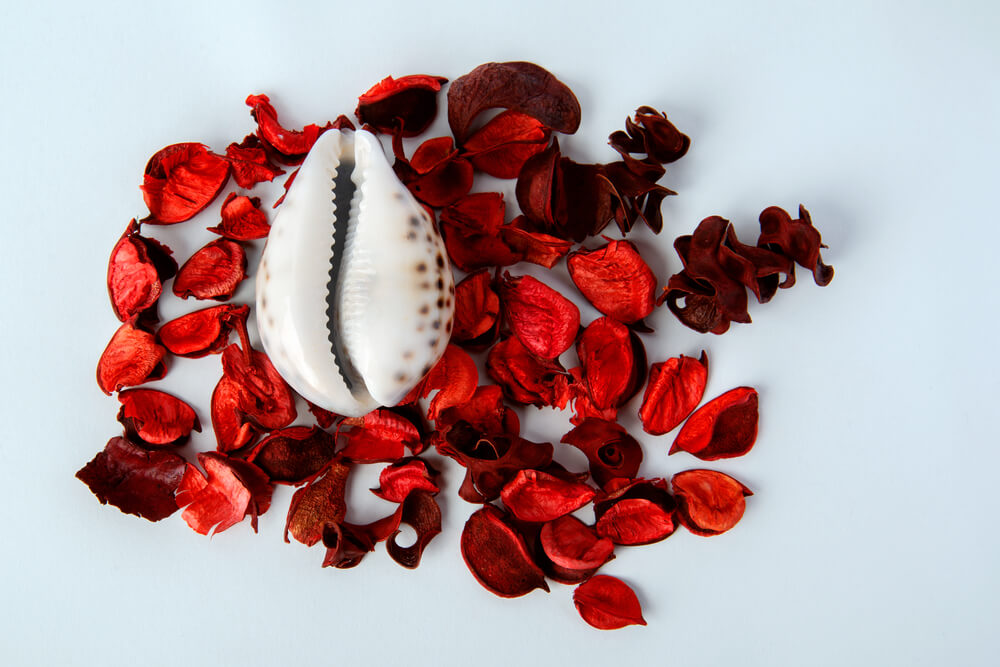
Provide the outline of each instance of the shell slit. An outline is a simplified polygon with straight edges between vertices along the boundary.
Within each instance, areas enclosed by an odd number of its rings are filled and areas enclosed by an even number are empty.
[[[331,195],[333,207],[333,235],[331,264],[327,289],[327,319],[328,337],[336,367],[349,391],[353,394],[364,389],[364,385],[344,348],[340,332],[342,330],[338,305],[340,298],[340,278],[342,272],[349,228],[353,222],[350,215],[352,201],[355,195],[356,186],[352,179],[353,160],[342,159],[331,186]]]

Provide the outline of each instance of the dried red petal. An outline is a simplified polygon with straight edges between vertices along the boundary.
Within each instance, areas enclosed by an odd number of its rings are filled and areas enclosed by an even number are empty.
[[[645,354],[641,342],[636,339],[633,345],[634,334],[621,323],[608,317],[601,317],[586,327],[577,340],[576,349],[583,368],[583,377],[594,406],[599,410],[619,407],[629,400],[638,390],[645,376]]]
[[[536,264],[550,269],[557,264],[560,259],[568,253],[573,243],[560,238],[534,230],[524,216],[520,216],[509,223],[500,228],[500,238],[521,260]]]
[[[170,452],[144,450],[121,437],[115,437],[110,440],[102,451],[76,473],[76,477],[86,484],[103,505],[109,503],[125,513],[137,515],[150,521],[157,521],[171,515],[178,508],[173,496],[184,475],[186,464],[183,458]]]
[[[512,598],[524,595],[535,589],[549,590],[543,573],[534,562],[523,539],[504,519],[503,512],[491,505],[487,505],[470,516],[465,525],[461,538],[461,551],[466,564],[472,574],[483,587],[498,596]]]
[[[504,311],[514,333],[531,352],[545,359],[554,359],[573,344],[580,326],[580,313],[576,305],[545,284],[530,276],[513,277],[505,272],[501,288],[501,297],[504,307]]]
[[[665,480],[657,478],[651,480],[637,479],[633,480],[617,479],[608,482],[602,495],[595,499],[596,529],[599,535],[610,538],[615,544],[635,546],[653,543],[669,537],[676,529],[675,513],[676,503],[668,492]]]
[[[144,237],[139,234],[140,227],[133,218],[112,251],[108,266],[107,277],[108,292],[116,317],[124,323],[155,305],[162,291],[162,282],[174,276],[177,270],[177,263],[172,257],[172,250],[154,239]]]
[[[745,496],[749,496],[753,493],[742,484],[728,475],[710,470],[689,470],[675,475],[671,481],[678,506],[678,514],[681,522],[688,530],[697,535],[708,536],[717,535],[730,529],[740,520],[745,510]]]
[[[701,401],[707,380],[708,364],[707,354],[703,351],[699,359],[682,355],[651,365],[649,373],[649,379],[639,412],[639,417],[646,432],[655,435],[662,435],[672,430],[687,418]]]
[[[437,420],[439,413],[449,407],[462,404],[469,400],[475,392],[478,381],[478,372],[474,360],[464,350],[450,343],[442,357],[419,384],[417,390],[419,396],[424,398],[436,389],[440,390],[431,401],[427,413],[427,419]]]
[[[542,523],[550,521],[579,509],[591,501],[595,495],[594,489],[583,483],[568,481],[537,470],[521,470],[501,490],[501,500],[514,516],[523,521]]]
[[[504,395],[510,400],[523,404],[530,404],[538,407],[549,406],[564,409],[570,397],[569,375],[558,361],[542,359],[529,351],[516,336],[512,336],[491,347],[486,363],[487,373],[502,389]]]
[[[150,389],[132,389],[121,391],[117,396],[122,405],[118,415],[119,422],[123,424],[127,435],[134,441],[138,440],[144,445],[153,447],[174,446],[180,445],[187,441],[192,430],[201,431],[200,423],[193,409],[185,402],[167,393]]]
[[[415,197],[428,206],[437,207],[447,206],[459,200],[468,193],[473,181],[473,169],[471,164],[460,156],[451,137],[438,137],[423,142],[415,151],[410,161],[405,160],[401,149],[397,151],[394,169],[397,175],[407,186]]]
[[[437,494],[440,490],[435,480],[438,475],[437,471],[423,460],[416,458],[398,460],[382,470],[379,477],[380,487],[372,490],[375,495],[387,501],[401,503],[414,491],[424,491],[431,494]]]
[[[437,112],[437,94],[447,79],[442,77],[423,75],[411,75],[395,79],[387,77],[360,96],[355,114],[362,123],[380,132],[392,134],[398,131],[404,137],[414,137],[425,131],[434,119]]]
[[[578,448],[587,456],[590,467],[590,473],[596,482],[603,487],[613,478],[633,478],[638,472],[643,456],[642,449],[638,442],[626,432],[624,428],[615,423],[599,419],[590,418],[583,421],[563,437],[560,441]]]
[[[345,432],[346,446],[340,453],[352,461],[369,463],[395,461],[403,456],[405,446],[416,450],[420,445],[420,435],[415,425],[405,418],[388,409],[377,409],[360,418],[344,420],[344,424],[353,427]]]
[[[758,412],[758,395],[755,389],[748,387],[739,387],[723,394],[698,409],[687,421],[678,434],[670,450],[670,454],[684,450],[705,461],[742,456],[752,448],[757,436]]]
[[[267,237],[270,229],[266,214],[260,209],[260,199],[256,197],[238,196],[234,193],[230,193],[222,206],[221,213],[221,224],[207,230],[229,239],[240,241],[248,241]]]
[[[275,430],[289,425],[296,418],[295,398],[290,388],[281,377],[263,352],[251,349],[249,355],[244,354],[243,350],[238,344],[232,344],[222,353],[222,363],[225,376],[236,382],[240,389],[239,404],[240,410],[265,430]]]
[[[227,181],[229,173],[229,164],[226,159],[209,151],[207,147],[199,143],[178,143],[166,147],[154,154],[146,165],[142,190],[145,203],[152,216],[142,221],[152,224],[172,224],[190,219],[212,201]]]
[[[399,531],[395,530],[388,539],[386,549],[391,558],[401,565],[411,569],[418,566],[424,550],[431,540],[441,532],[441,513],[438,505],[431,493],[420,490],[415,490],[407,495],[400,508],[401,512],[400,522],[409,525],[416,533],[417,537],[414,543],[407,547],[401,547],[396,543],[395,538]]]
[[[626,324],[631,324],[649,315],[655,306],[655,292],[658,283],[651,270],[641,257],[634,245],[626,241],[610,240],[606,245],[592,250],[582,250],[571,253],[567,259],[567,267],[573,281],[590,303],[602,313]]]
[[[555,229],[555,220],[554,199],[557,182],[562,177],[559,169],[560,151],[558,142],[556,139],[549,147],[528,159],[519,173],[515,190],[517,202],[523,213],[529,219],[537,222],[547,230]]]
[[[267,95],[251,95],[246,98],[246,104],[251,107],[251,114],[258,124],[257,134],[265,143],[283,156],[291,158],[293,163],[302,157],[311,149],[316,140],[325,130],[343,128],[354,129],[353,125],[347,118],[342,116],[322,127],[312,124],[307,125],[300,131],[284,129],[278,121],[277,112],[271,104]]]
[[[331,463],[323,476],[315,479],[296,491],[292,498],[286,521],[284,541],[289,542],[288,534],[309,547],[323,539],[324,528],[329,524],[336,524],[342,522],[346,515],[345,495],[347,479],[351,469],[350,464],[338,459]]]
[[[666,115],[649,106],[642,106],[637,109],[634,115],[634,121],[626,118],[626,131],[616,131],[610,135],[609,142],[624,158],[631,153],[645,154],[651,160],[661,164],[674,162],[685,155],[690,145],[690,139],[682,133],[668,120]]]
[[[272,482],[283,484],[300,484],[317,474],[334,459],[336,444],[332,435],[316,427],[294,426],[272,432],[254,447],[246,459],[262,469]]]
[[[820,233],[812,224],[811,217],[806,209],[800,204],[799,209],[799,219],[793,220],[789,214],[781,208],[772,206],[764,210],[760,215],[761,234],[758,239],[758,246],[779,250],[785,255],[812,272],[817,285],[824,286],[830,283],[834,274],[833,267],[824,264],[820,256],[820,249],[827,247],[822,244]]]
[[[520,255],[512,250],[499,235],[504,225],[504,208],[503,195],[495,192],[472,193],[456,201],[441,212],[440,227],[452,263],[463,271],[471,272],[481,268],[512,265],[521,259]]]
[[[259,138],[255,135],[248,135],[241,144],[231,143],[226,150],[226,157],[231,166],[233,177],[239,187],[246,189],[251,189],[261,182],[272,181],[276,176],[284,174],[284,170],[272,164]]]
[[[632,589],[619,579],[605,575],[596,575],[576,588],[573,596],[574,604],[583,619],[594,628],[605,630],[617,629],[631,625],[646,625],[638,598]]]
[[[192,358],[198,358],[211,354],[219,353],[227,346],[232,329],[240,322],[245,322],[249,312],[248,306],[243,305],[225,304],[199,310],[176,318],[162,325],[157,332],[156,339],[169,351],[175,355]]]
[[[559,571],[571,577],[575,574],[591,574],[598,568],[613,558],[614,545],[611,540],[599,536],[594,529],[572,515],[566,515],[549,522],[542,526],[539,537],[539,541],[545,555]]]
[[[493,385],[484,385],[476,388],[472,396],[466,401],[441,411],[437,421],[439,432],[460,421],[464,421],[484,433],[497,435],[501,434],[516,435],[521,431],[517,413],[504,406],[501,388]]]
[[[207,474],[207,479],[194,466],[188,465],[178,490],[177,499],[178,506],[187,506],[181,516],[191,528],[200,534],[219,533],[241,521],[246,516],[251,516],[251,525],[256,532],[256,517],[268,509],[273,488],[264,473],[253,464],[229,458],[214,452],[198,453],[198,459]]]
[[[163,347],[157,344],[153,335],[137,328],[130,323],[124,323],[115,333],[99,360],[96,376],[99,387],[108,395],[125,387],[139,385],[145,382],[162,378],[166,373],[166,367],[163,362],[166,351]]]
[[[198,299],[213,299],[223,301],[231,298],[240,282],[246,278],[247,259],[243,248],[237,243],[228,239],[222,238],[207,244],[193,254],[181,268],[174,280],[173,289],[174,294],[185,299],[192,295]]]
[[[455,296],[454,327],[452,331],[452,340],[475,349],[491,345],[495,339],[499,328],[500,304],[499,296],[491,287],[492,278],[486,269],[467,275],[456,287]]]
[[[486,63],[454,81],[448,90],[448,119],[453,134],[462,143],[469,137],[472,122],[480,112],[492,108],[512,109],[536,119],[549,128],[566,133],[574,133],[579,126],[581,115],[579,103],[571,90],[546,70],[532,63],[524,62],[509,62],[505,63]]]
[[[248,419],[241,407],[246,401],[243,389],[237,381],[223,376],[217,384],[212,394],[210,411],[213,430],[216,436],[218,450],[224,452],[237,450],[253,442],[263,429]]]
[[[308,411],[312,413],[320,428],[326,429],[330,428],[341,419],[341,416],[318,406],[307,401]]]
[[[366,554],[374,550],[377,543],[388,539],[396,533],[402,518],[403,507],[401,504],[393,514],[365,525],[358,525],[346,523],[327,523],[323,529],[323,543],[327,550],[323,563],[323,567],[351,568],[359,564]]]
[[[497,115],[476,132],[463,143],[463,151],[476,169],[498,178],[516,178],[524,164],[530,157],[545,149],[548,143],[549,132],[543,123],[528,115],[512,110],[508,110]]]

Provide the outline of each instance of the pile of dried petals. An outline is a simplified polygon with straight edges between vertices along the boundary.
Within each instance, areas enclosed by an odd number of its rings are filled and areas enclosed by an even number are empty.
[[[385,79],[360,97],[355,115],[364,128],[390,136],[398,178],[435,214],[453,264],[467,274],[457,285],[454,332],[444,357],[402,403],[350,420],[309,405],[316,425],[295,425],[297,398],[248,335],[249,305],[225,303],[201,308],[158,326],[157,303],[170,279],[176,297],[227,302],[247,274],[249,242],[268,236],[268,217],[259,199],[245,193],[300,163],[321,132],[355,126],[348,118],[287,130],[265,94],[246,98],[258,130],[219,154],[196,142],[171,145],[152,155],[141,188],[150,215],[130,222],[110,255],[107,282],[113,311],[122,323],[98,361],[97,383],[105,393],[118,392],[123,431],[76,474],[101,501],[155,522],[182,508],[184,521],[200,534],[219,532],[268,510],[275,483],[297,486],[286,519],[285,538],[326,547],[323,566],[354,567],[380,542],[403,567],[416,567],[427,544],[441,531],[440,472],[424,454],[432,450],[466,469],[458,494],[477,507],[461,534],[461,551],[470,571],[486,589],[502,597],[521,596],[552,581],[576,585],[573,601],[586,622],[602,630],[645,623],[635,592],[618,578],[595,574],[621,547],[657,543],[682,526],[696,535],[719,535],[740,521],[750,490],[732,477],[707,469],[686,470],[668,478],[638,478],[643,448],[617,421],[618,411],[643,390],[639,416],[645,431],[657,437],[680,427],[669,453],[684,451],[706,461],[741,456],[755,445],[758,417],[757,392],[740,386],[701,405],[708,372],[707,354],[648,362],[641,336],[652,332],[643,320],[664,300],[683,323],[701,332],[723,333],[731,322],[747,322],[747,288],[762,302],[793,283],[795,263],[809,269],[820,286],[829,283],[833,271],[820,260],[821,239],[804,208],[796,219],[775,206],[760,214],[761,234],[755,246],[741,244],[728,221],[712,216],[674,244],[684,265],[657,300],[657,279],[632,242],[607,238],[574,250],[613,221],[624,236],[640,220],[657,233],[662,229],[661,201],[674,192],[659,183],[668,165],[686,154],[690,141],[662,113],[643,105],[609,141],[620,159],[604,164],[580,164],[563,155],[555,133],[573,133],[580,124],[580,106],[569,88],[537,64],[486,63],[450,84],[446,114],[453,135],[426,139],[407,157],[402,139],[421,135],[436,117],[443,77],[420,75]],[[139,385],[164,377],[172,355],[194,358],[220,354],[222,370],[209,410],[218,450],[196,454],[200,469],[176,452],[201,425],[197,411],[177,397]],[[166,246],[142,233],[144,227],[188,221],[224,191],[230,175],[242,191],[227,192],[213,240],[179,266]],[[384,463],[374,495],[397,505],[394,513],[366,525],[350,523],[344,490],[354,465]],[[573,428],[555,445],[522,439],[515,405],[571,409]],[[573,284],[603,316],[583,326],[575,302],[537,278],[501,270],[523,261],[553,269],[564,257]],[[520,215],[509,220],[501,193],[469,193],[477,172],[515,181]],[[589,470],[569,471],[554,459],[558,446],[579,448],[589,462]],[[409,547],[396,544],[401,524],[411,525],[418,539]],[[468,351],[486,352],[486,382]],[[580,364],[567,370],[558,359],[573,348]],[[590,504],[594,512],[590,524],[573,514]]]

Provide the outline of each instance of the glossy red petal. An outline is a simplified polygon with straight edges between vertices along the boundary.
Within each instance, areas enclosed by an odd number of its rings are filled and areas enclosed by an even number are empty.
[[[434,119],[437,112],[437,94],[447,79],[438,76],[418,75],[411,75],[395,79],[387,77],[360,96],[355,113],[361,123],[383,133],[400,132],[403,137],[414,137],[424,132]]]
[[[741,519],[745,509],[745,496],[749,496],[753,493],[741,483],[729,476],[719,472],[708,470],[689,470],[675,475],[671,481],[678,506],[678,514],[682,524],[692,533],[703,536],[717,535],[730,529]]]
[[[486,63],[454,81],[448,90],[448,120],[453,134],[461,143],[467,139],[472,122],[480,112],[492,108],[512,109],[536,119],[549,128],[566,133],[574,133],[579,126],[581,114],[579,103],[570,89],[549,72],[535,64],[526,62],[508,62],[504,63]]]
[[[475,392],[478,384],[478,371],[474,361],[463,349],[449,343],[443,356],[425,377],[419,386],[420,396],[425,397],[436,389],[440,390],[431,401],[427,414],[427,419],[436,420],[441,412],[449,407],[463,404],[470,399]]]
[[[556,566],[564,571],[580,573],[591,573],[613,558],[614,545],[611,540],[599,536],[594,529],[572,515],[566,515],[549,522],[542,526],[539,537],[540,544],[546,557]]]
[[[199,143],[180,143],[163,148],[151,157],[145,168],[144,181],[141,187],[145,203],[152,216],[143,221],[152,224],[172,224],[190,219],[212,201],[227,181],[229,173],[229,164],[227,160],[210,152],[207,147]]]
[[[324,475],[297,490],[292,498],[286,521],[284,541],[289,542],[288,535],[309,547],[323,539],[324,528],[329,524],[335,524],[343,521],[347,510],[345,500],[346,483],[351,469],[350,464],[337,460],[328,467]]]
[[[501,287],[501,297],[505,314],[513,332],[530,351],[544,359],[554,359],[571,346],[576,338],[580,325],[580,314],[577,306],[547,285],[530,276],[513,277],[505,273]]]
[[[638,442],[616,423],[589,417],[565,435],[561,441],[578,448],[586,455],[590,466],[590,472],[596,482],[603,487],[612,479],[619,478],[633,479],[637,474],[643,457],[642,449]]]
[[[582,250],[571,253],[567,259],[567,266],[573,281],[588,301],[604,314],[626,324],[631,324],[649,315],[655,306],[655,293],[658,283],[651,270],[639,254],[634,245],[626,241],[613,240],[604,246],[591,250]]]
[[[758,395],[755,389],[748,387],[740,387],[729,391],[699,408],[686,422],[676,437],[670,452],[685,451],[707,461],[742,456],[752,448],[757,436],[758,414]]]
[[[415,425],[405,418],[388,409],[378,409],[369,413],[362,418],[344,420],[343,424],[352,427],[342,433],[347,443],[340,453],[352,461],[369,463],[394,461],[404,455],[404,446],[415,449],[420,447],[420,435]]]
[[[619,579],[605,575],[596,575],[575,589],[573,597],[574,603],[582,618],[594,628],[606,630],[617,629],[632,625],[646,625],[638,598],[632,589]]]
[[[577,339],[576,348],[583,370],[583,376],[594,405],[598,410],[622,406],[632,396],[637,388],[635,374],[640,371],[636,366],[636,355],[633,348],[631,331],[621,323],[608,317],[601,317],[586,327]],[[641,372],[645,372],[643,354],[643,365]]]
[[[461,538],[461,551],[466,564],[472,574],[483,587],[496,595],[509,598],[522,596],[536,589],[549,590],[543,573],[534,562],[522,537],[504,520],[502,512],[492,505],[486,505],[467,520]]]
[[[438,493],[440,489],[435,481],[438,475],[437,471],[421,459],[412,458],[399,460],[383,469],[380,474],[379,479],[380,487],[371,491],[377,496],[387,501],[399,503],[403,502],[412,491],[422,491],[432,494]]]
[[[129,323],[124,323],[115,333],[99,360],[96,373],[98,386],[108,395],[125,387],[139,385],[145,382],[162,378],[166,372],[166,367],[163,362],[166,352],[165,348],[157,344],[153,335],[137,328]]]
[[[655,435],[662,435],[672,430],[687,418],[701,401],[707,380],[708,364],[707,354],[703,350],[700,359],[682,356],[671,358],[664,362],[656,363],[650,367],[648,382],[639,412],[639,417],[646,432]]]
[[[251,189],[261,182],[270,182],[277,176],[286,172],[271,162],[263,145],[256,135],[248,135],[241,144],[231,143],[226,150],[226,158],[230,164],[233,177],[239,187],[246,189]]]
[[[117,420],[122,423],[128,436],[146,446],[157,447],[182,445],[188,438],[192,430],[201,431],[200,423],[193,409],[185,402],[167,393],[150,389],[131,389],[122,391],[117,395],[121,405]]]
[[[499,325],[500,311],[500,300],[498,294],[491,288],[492,278],[488,271],[482,270],[467,276],[456,286],[454,325],[451,338],[456,343],[468,345],[474,349],[490,345],[496,337]]]
[[[591,501],[595,495],[594,489],[583,483],[571,482],[537,470],[521,470],[502,489],[501,498],[505,506],[514,516],[523,521],[540,523],[550,521],[579,509]]]
[[[187,506],[181,516],[191,528],[200,534],[219,533],[231,527],[249,515],[252,519],[252,526],[256,531],[256,517],[269,507],[272,488],[263,472],[251,464],[241,461],[229,459],[218,453],[208,452],[198,454],[198,459],[207,474],[207,478],[192,466],[188,466],[177,497],[178,506]]]
[[[401,512],[400,522],[409,525],[416,532],[416,540],[411,546],[401,547],[396,543],[397,529],[388,539],[386,549],[391,558],[401,565],[410,569],[418,567],[424,550],[431,540],[441,532],[441,514],[440,509],[431,492],[420,490],[415,490],[406,496],[400,508]]]
[[[256,440],[262,429],[248,418],[242,408],[246,401],[243,389],[238,382],[223,376],[217,384],[211,397],[210,406],[211,421],[216,438],[218,450],[224,452],[238,450]]]
[[[569,375],[558,361],[543,359],[530,352],[516,336],[512,336],[491,347],[486,363],[487,374],[502,388],[504,394],[508,399],[523,404],[530,404],[538,407],[549,406],[564,409],[570,397]]]
[[[273,482],[281,484],[301,484],[318,473],[334,459],[336,446],[334,436],[316,427],[293,426],[274,431],[259,442],[248,456],[247,460],[262,469]]]
[[[248,356],[238,344],[232,344],[222,353],[222,362],[224,374],[236,382],[241,389],[240,402],[240,409],[265,430],[273,430],[285,427],[292,423],[296,416],[295,397],[291,390],[263,352],[251,349]]]
[[[236,242],[224,238],[210,242],[194,253],[180,269],[173,283],[173,294],[185,299],[191,296],[200,299],[228,300],[232,296],[241,281],[246,278],[247,259],[243,248]]]
[[[222,206],[221,213],[221,222],[218,226],[208,228],[208,230],[229,239],[240,241],[248,241],[267,237],[270,229],[266,214],[260,208],[260,199],[230,193]]]
[[[616,544],[633,546],[653,543],[665,539],[675,532],[677,524],[675,519],[676,503],[668,491],[665,479],[656,478],[651,480],[641,479],[612,479],[604,486],[604,490],[595,500],[596,529],[599,535],[609,538]]]
[[[245,322],[249,312],[249,307],[244,305],[226,304],[199,310],[176,318],[162,325],[156,333],[156,340],[173,354],[184,357],[197,358],[221,352],[228,344],[231,332],[238,322]]]
[[[76,473],[76,477],[86,484],[102,504],[112,504],[124,513],[137,515],[151,521],[159,521],[176,511],[175,493],[184,475],[186,464],[183,458],[170,452],[147,451],[129,442],[125,438],[115,437],[110,440],[102,451]]]
[[[500,228],[500,239],[522,260],[548,268],[554,267],[562,257],[566,256],[572,246],[572,242],[533,229],[523,216],[519,216],[509,224]]]
[[[546,148],[550,134],[544,124],[528,115],[511,110],[507,110],[494,117],[464,142],[462,147],[465,154],[476,169],[498,178],[516,178],[524,164],[529,158]]]
[[[476,388],[472,395],[465,401],[441,411],[437,421],[438,428],[443,429],[460,421],[465,421],[483,433],[497,435],[501,434],[516,435],[520,432],[520,425],[516,413],[505,406],[501,389],[493,385],[483,385]]]
[[[177,266],[168,247],[156,241],[139,235],[139,224],[133,218],[112,251],[108,266],[107,277],[108,292],[116,317],[123,322],[130,320],[155,305],[162,291],[162,282],[176,275]]]
[[[354,129],[349,120],[342,116],[335,121],[320,127],[314,124],[306,125],[301,131],[285,129],[279,122],[276,110],[271,104],[267,95],[251,95],[246,98],[246,104],[251,107],[251,114],[258,124],[257,134],[265,143],[283,156],[294,158],[301,158],[309,151],[316,140],[325,130],[343,127]]]

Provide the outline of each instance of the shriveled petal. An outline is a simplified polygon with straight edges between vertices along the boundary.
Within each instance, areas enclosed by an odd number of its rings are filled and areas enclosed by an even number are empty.
[[[432,494],[436,494],[441,490],[436,482],[438,471],[419,458],[410,458],[397,461],[382,470],[379,477],[380,487],[371,491],[377,496],[387,501],[401,503],[414,491],[422,491]]]
[[[587,456],[590,466],[590,472],[596,482],[603,487],[609,480],[617,478],[633,478],[638,472],[643,456],[642,449],[638,442],[616,423],[589,417],[565,435],[561,441],[576,447]]]
[[[417,536],[415,542],[407,547],[400,547],[395,539],[399,532],[397,529],[388,539],[386,549],[391,558],[401,565],[410,569],[418,567],[424,550],[431,540],[441,532],[441,511],[431,492],[420,490],[415,490],[407,495],[400,508],[401,512],[400,522],[408,525],[415,531]]]
[[[438,76],[420,75],[411,75],[395,79],[387,77],[360,96],[355,113],[361,123],[383,133],[400,132],[403,137],[413,137],[423,133],[435,118],[437,111],[437,94],[447,79]]]
[[[347,480],[351,469],[350,464],[336,459],[326,470],[324,474],[296,491],[292,498],[286,521],[284,540],[288,542],[288,534],[309,547],[322,540],[324,528],[329,524],[341,523],[346,515],[345,493]]]
[[[238,241],[247,241],[264,238],[268,236],[270,229],[266,214],[260,209],[260,198],[256,197],[238,196],[231,192],[221,207],[221,222],[218,226],[208,228],[208,231],[218,234],[226,238]]]
[[[200,534],[219,533],[241,521],[245,516],[250,515],[252,526],[256,532],[256,517],[269,507],[272,487],[263,472],[253,464],[228,458],[215,452],[198,454],[198,459],[207,474],[207,478],[192,466],[188,466],[178,492],[177,501],[180,506],[186,505],[182,517],[191,528]]]
[[[151,157],[145,168],[144,181],[141,188],[146,205],[151,216],[143,221],[152,224],[172,224],[190,219],[212,201],[227,181],[229,173],[229,164],[226,159],[210,152],[207,147],[199,143],[180,143],[165,147]]]
[[[314,476],[326,467],[335,457],[335,441],[332,435],[316,427],[294,426],[274,431],[256,445],[246,459],[261,468],[273,482],[281,484],[300,484]]]

